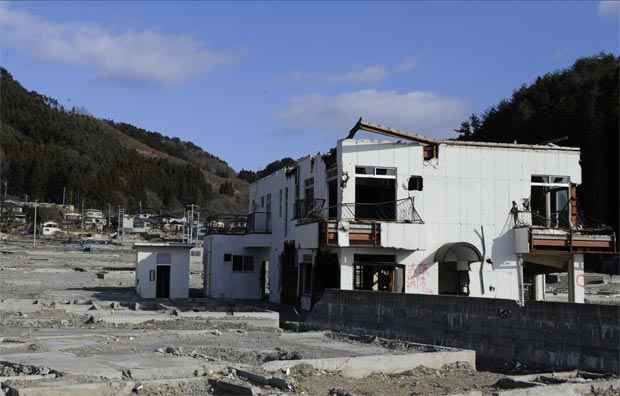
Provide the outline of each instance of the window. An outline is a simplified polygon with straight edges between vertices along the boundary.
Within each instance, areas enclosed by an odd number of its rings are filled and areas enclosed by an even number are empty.
[[[201,255],[201,251],[199,250],[194,250],[190,252],[190,255],[196,257],[200,257]]]
[[[243,272],[254,272],[254,257],[252,256],[243,256]]]
[[[267,206],[266,211],[267,213],[271,213],[271,193],[270,193],[266,195],[266,204]]]
[[[314,183],[314,178],[307,178],[309,179],[305,179],[304,183],[306,188],[313,187]]]
[[[164,264],[170,265],[171,263],[171,254],[169,253],[157,253],[156,258],[156,264]]]
[[[265,196],[261,196],[261,208],[264,208],[265,204]]]
[[[376,176],[396,176],[396,168],[386,167],[362,166],[356,166],[355,171],[356,175],[357,174]]]
[[[287,236],[288,226],[288,188],[285,188],[285,198],[284,209],[285,213],[284,220],[284,227],[285,225],[284,235]]]
[[[534,225],[552,228],[569,228],[571,219],[570,214],[573,209],[569,197],[570,179],[568,176],[531,175],[531,188],[530,197],[528,205],[531,215],[531,223]]]
[[[155,282],[155,270],[150,270],[149,273],[149,281],[153,282],[154,280]]]
[[[232,255],[229,253],[225,254],[224,255],[224,262],[230,262],[232,258]]]
[[[234,255],[233,258],[233,269],[232,267],[233,272],[254,272],[254,257],[250,256]]]
[[[411,191],[422,191],[423,189],[423,180],[422,176],[410,176],[408,183],[408,190]]]
[[[395,263],[395,257],[392,255],[375,255],[355,254],[353,266],[353,288],[357,290],[363,290],[384,291],[400,293],[404,292],[404,266]]]
[[[279,217],[282,218],[282,212],[283,196],[283,192],[281,188],[279,191]]]

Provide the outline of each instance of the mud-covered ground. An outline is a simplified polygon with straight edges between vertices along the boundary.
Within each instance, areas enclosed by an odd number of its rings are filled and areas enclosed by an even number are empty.
[[[198,298],[185,302],[151,302],[139,300],[134,291],[134,253],[129,246],[95,245],[91,252],[82,252],[70,246],[42,241],[35,250],[29,241],[0,242],[0,384],[0,395],[10,387],[36,387],[105,383],[129,384],[129,394],[152,395],[191,395],[222,394],[221,383],[239,384],[260,394],[351,395],[378,395],[455,394],[478,390],[487,392],[512,386],[505,374],[477,371],[463,363],[454,363],[439,369],[421,367],[396,375],[378,373],[362,378],[349,378],[339,371],[317,370],[306,364],[293,364],[298,360],[436,352],[439,348],[373,337],[357,337],[336,333],[311,332],[301,333],[286,332],[278,328],[277,307],[268,304]],[[202,267],[191,267],[191,295],[199,298],[202,281]],[[290,362],[293,368],[267,372],[264,365],[280,361]],[[276,383],[261,383],[242,375],[243,370],[272,380]],[[577,381],[596,381],[581,378]]]

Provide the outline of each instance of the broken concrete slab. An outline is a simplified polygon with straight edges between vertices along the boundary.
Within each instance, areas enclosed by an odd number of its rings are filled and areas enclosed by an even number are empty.
[[[451,351],[416,353],[392,354],[361,356],[341,358],[307,359],[284,361],[273,361],[262,364],[262,368],[267,371],[274,372],[289,369],[300,364],[307,364],[316,369],[331,371],[340,371],[344,377],[361,378],[376,373],[395,374],[402,373],[420,366],[439,369],[448,364],[459,362],[465,362],[475,369],[475,352],[468,350],[453,350]]]
[[[239,381],[234,381],[230,379],[219,379],[221,380],[210,379],[209,384],[213,387],[213,391],[214,395],[219,396],[254,396],[259,394],[254,387],[248,384],[243,383]]]

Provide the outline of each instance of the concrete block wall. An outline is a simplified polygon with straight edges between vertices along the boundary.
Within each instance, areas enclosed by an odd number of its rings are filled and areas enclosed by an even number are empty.
[[[506,361],[517,361],[531,365],[543,365],[551,369],[580,369],[620,374],[620,306],[542,302],[531,302],[521,308],[512,300],[461,297],[457,296],[434,296],[418,294],[399,294],[361,291],[327,290],[321,299],[307,316],[305,323],[307,327],[371,334],[423,343],[471,349],[476,350],[478,363],[484,364],[500,364]]]

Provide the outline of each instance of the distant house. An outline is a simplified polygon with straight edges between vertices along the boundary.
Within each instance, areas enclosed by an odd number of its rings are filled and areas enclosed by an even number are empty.
[[[104,215],[102,211],[97,209],[87,209],[84,215],[84,227],[87,229],[91,229],[96,231],[101,232],[107,224],[107,220]]]
[[[26,224],[26,215],[23,210],[23,206],[18,203],[10,201],[5,201],[1,208],[1,216],[3,223],[16,224]]]
[[[137,243],[133,245],[136,252],[136,293],[143,298],[158,298],[181,299],[189,297],[190,251],[194,245],[175,243]]]

